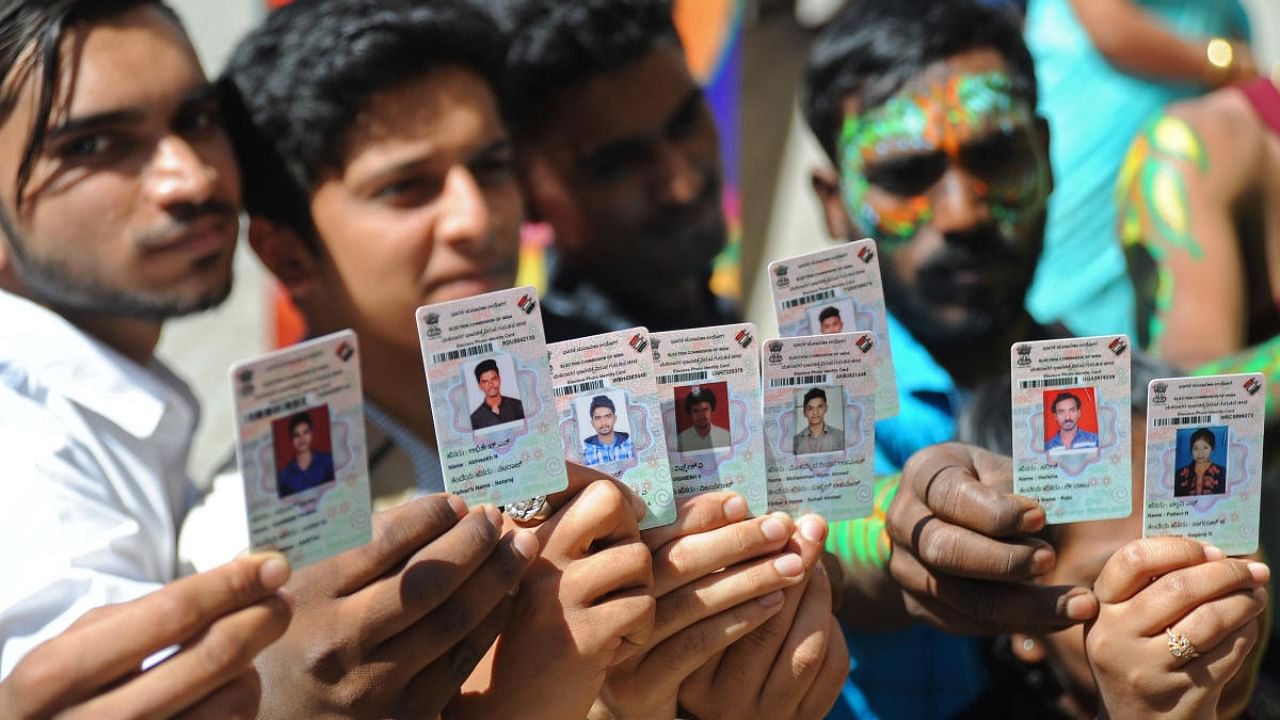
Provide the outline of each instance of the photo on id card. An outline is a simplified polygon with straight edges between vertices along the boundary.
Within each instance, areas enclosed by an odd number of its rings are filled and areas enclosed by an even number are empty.
[[[839,245],[815,252],[775,261],[769,264],[771,287],[781,337],[859,332],[872,332],[877,338],[876,383],[876,419],[883,419],[898,415],[899,405],[878,255],[874,240],[866,239]]]
[[[1130,350],[1126,336],[1105,336],[1014,343],[1011,349],[1014,490],[1041,503],[1051,524],[1127,517],[1132,512]]]
[[[873,510],[876,337],[870,333],[844,333],[772,339],[762,344],[764,382],[764,430],[770,511],[785,511],[794,517],[817,512],[831,522],[867,516]]]
[[[231,373],[237,429],[237,458],[244,485],[251,549],[281,551],[297,569],[366,543],[371,535],[371,505],[358,346],[354,332],[344,331],[298,344],[233,366]]]
[[[742,494],[754,516],[767,510],[767,489],[762,428],[760,370],[755,326],[749,323],[650,334],[656,378],[673,484],[677,498],[713,491],[729,490]]]
[[[1149,383],[1145,470],[1144,537],[1172,535],[1192,538],[1218,547],[1229,555],[1246,555],[1257,551],[1259,531],[1266,382],[1260,373],[1157,379]]]
[[[565,489],[568,483],[552,391],[547,349],[536,292],[530,287],[522,287],[419,308],[416,314],[433,416],[446,488],[469,504],[505,505]]]
[[[648,331],[642,327],[555,343],[548,345],[555,399],[560,419],[560,432],[566,458],[610,475],[624,483],[644,500],[647,511],[639,526],[642,530],[672,523],[676,517],[675,500]]]

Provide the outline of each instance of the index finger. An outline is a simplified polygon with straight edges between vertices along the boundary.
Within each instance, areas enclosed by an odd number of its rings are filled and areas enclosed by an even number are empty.
[[[262,600],[280,588],[289,577],[290,568],[283,555],[271,553],[246,556],[207,572],[189,576],[123,605],[99,621],[82,624],[39,646],[15,668],[9,679],[35,715],[45,715],[75,704],[123,676],[136,671],[145,658],[169,646],[183,643],[206,629],[216,619]]]
[[[980,449],[952,443],[924,448],[909,459],[903,471],[903,481],[913,496],[933,514],[948,523],[964,527],[989,537],[1008,537],[1033,533],[1043,528],[1045,521],[1044,509],[1029,498],[1012,494],[1012,471],[1011,460]]]
[[[1199,564],[1211,559],[1220,559],[1224,556],[1220,550],[1209,548],[1197,541],[1179,537],[1155,537],[1132,541],[1112,554],[1105,564],[1094,585],[1094,591],[1100,602],[1109,603],[1123,602],[1151,583],[1152,579],[1166,574],[1175,570]]]

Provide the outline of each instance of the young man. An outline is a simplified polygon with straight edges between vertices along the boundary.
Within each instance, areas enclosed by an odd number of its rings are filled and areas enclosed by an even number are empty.
[[[413,312],[418,306],[506,287],[513,281],[522,208],[509,144],[493,92],[503,57],[491,23],[467,2],[383,2],[375,6],[323,0],[297,3],[274,13],[237,48],[224,79],[237,100],[227,120],[245,168],[251,243],[301,308],[313,334],[351,326],[362,341],[374,504],[391,507],[410,495],[440,489],[441,477]],[[822,524],[803,521],[794,539],[790,521],[774,517],[747,519],[743,499],[719,493],[683,505],[677,524],[645,533],[645,552],[637,553],[635,520],[627,497],[609,481],[592,483],[536,528],[542,543],[541,561],[521,582],[512,620],[450,711],[458,717],[567,717],[584,715],[598,692],[599,712],[673,714],[681,682],[729,643],[759,627],[770,627],[767,658],[726,652],[718,659],[728,672],[759,673],[758,699],[786,713],[831,702],[842,671],[843,645],[828,629],[830,596],[810,581]],[[799,658],[812,662],[792,682],[763,682],[772,666]],[[689,689],[696,704],[714,701],[726,692],[712,677]],[[657,623],[646,638],[637,628],[653,617],[652,595],[658,596]],[[416,482],[407,485],[389,470],[413,466]],[[574,482],[600,475],[571,465]],[[784,587],[805,602],[774,594]],[[322,677],[325,665],[303,670]]]
[[[519,420],[524,418],[523,404],[519,399],[503,396],[501,390],[501,375],[496,361],[488,358],[475,366],[474,373],[477,384],[484,398],[480,405],[470,415],[472,429],[477,430]]]
[[[291,417],[288,423],[289,436],[294,452],[293,456],[277,476],[277,486],[280,497],[304,491],[335,479],[335,470],[332,454],[312,448],[313,424],[309,414],[304,412]]]
[[[718,403],[715,392],[708,388],[694,388],[685,398],[682,406],[691,425],[677,435],[677,444],[680,452],[689,452],[719,448],[727,448],[732,444],[728,430],[716,424],[713,418]]]
[[[826,422],[828,407],[826,392],[820,388],[810,388],[803,397],[803,413],[807,422],[804,430],[796,434],[794,441],[794,450],[797,455],[839,451],[843,449],[843,437],[841,429],[829,427]]]
[[[601,395],[593,398],[589,406],[590,421],[596,434],[585,439],[583,445],[584,465],[590,466],[626,460],[634,458],[634,446],[629,434],[615,429],[617,421],[616,410],[613,401],[607,396]]]
[[[737,322],[737,312],[708,288],[713,259],[725,246],[727,230],[721,204],[722,173],[716,127],[702,91],[689,73],[668,0],[520,0],[506,5],[512,37],[501,98],[514,135],[519,173],[532,218],[549,223],[555,235],[550,284],[543,303],[549,339],[558,340],[641,325],[655,331]]]
[[[922,3],[875,0],[852,6],[823,31],[811,50],[806,76],[805,117],[836,168],[815,172],[813,182],[833,237],[873,237],[878,240],[902,411],[899,417],[876,424],[877,471],[898,471],[917,450],[952,439],[967,390],[1005,375],[1011,342],[1047,336],[1022,307],[1042,248],[1046,202],[1051,186],[1047,124],[1035,115],[1035,77],[1016,19],[973,2]],[[983,529],[986,513],[1018,506],[1033,526],[1044,512],[1023,498],[966,505],[935,523],[921,521],[941,495],[917,490],[934,486],[920,471],[948,467],[936,459],[960,453],[944,448],[923,455],[905,470],[901,492],[886,480],[878,490],[878,506],[891,505],[889,522],[910,520],[887,560],[888,538],[878,520],[841,526],[833,535],[856,579],[887,564],[901,590],[897,611],[963,632],[989,632],[1021,624],[1061,627],[1089,617],[1097,605],[1067,601],[1085,589],[1001,587],[967,578],[1018,579],[1052,564],[1052,549],[1032,539],[1011,555],[1003,546],[956,532],[968,521]],[[842,710],[846,717],[888,707],[920,717],[944,717],[969,703],[984,683],[980,656],[973,642],[916,626],[888,636],[849,634],[855,667]],[[850,627],[868,627],[854,609],[866,604],[854,598],[845,602]],[[976,570],[947,564],[946,559],[993,561]],[[898,592],[863,588],[861,594],[891,598]],[[938,551],[942,542],[959,543],[966,553]],[[1023,537],[1027,528],[1015,524],[1009,535]],[[995,570],[994,555],[1010,563]]]
[[[823,309],[818,316],[821,334],[838,334],[843,332],[844,324],[838,308],[833,306]]]
[[[1046,444],[1046,452],[1057,449],[1066,450],[1081,448],[1096,448],[1098,444],[1097,434],[1083,429],[1079,425],[1081,410],[1081,398],[1074,393],[1064,392],[1058,394],[1051,403],[1051,410],[1060,429]]]

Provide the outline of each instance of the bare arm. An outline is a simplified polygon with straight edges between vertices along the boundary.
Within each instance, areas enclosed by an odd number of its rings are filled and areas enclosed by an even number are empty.
[[[1071,4],[1081,24],[1097,49],[1116,68],[1126,73],[1162,80],[1195,83],[1213,87],[1254,74],[1252,57],[1244,44],[1235,44],[1236,61],[1234,74],[1222,72],[1208,64],[1205,47],[1208,38],[1184,39],[1168,29],[1156,16],[1129,0],[1071,0]]]

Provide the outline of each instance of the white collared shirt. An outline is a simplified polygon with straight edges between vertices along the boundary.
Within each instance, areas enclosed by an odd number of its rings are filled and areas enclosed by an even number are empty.
[[[183,383],[156,360],[144,368],[39,305],[0,290],[0,551],[0,678],[8,674],[26,651],[59,633],[90,608],[137,598],[180,575],[175,533],[196,495],[186,469],[191,438],[198,418],[197,402]]]

